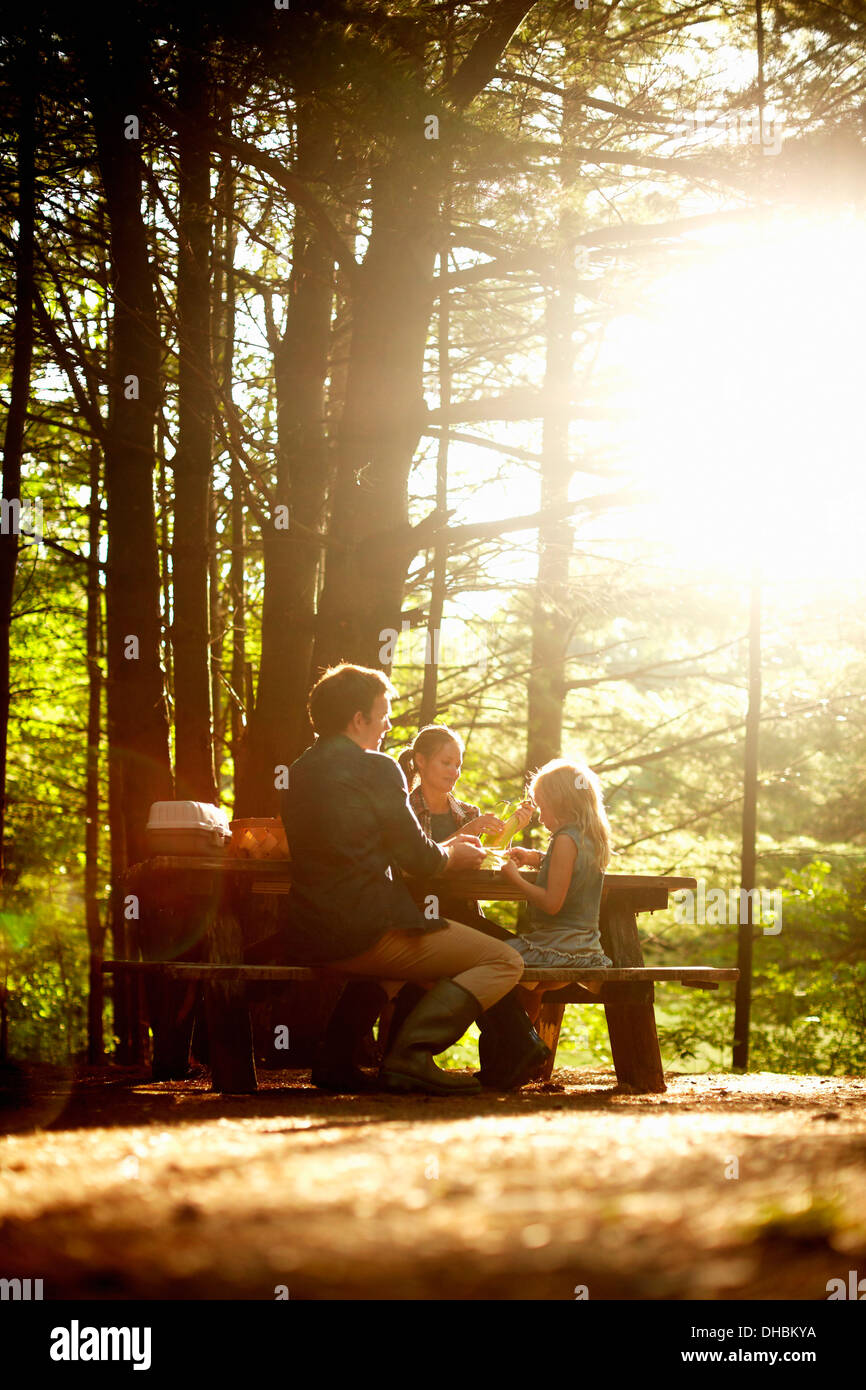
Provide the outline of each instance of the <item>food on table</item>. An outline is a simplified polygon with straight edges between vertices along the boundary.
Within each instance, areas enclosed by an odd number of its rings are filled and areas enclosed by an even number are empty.
[[[505,851],[485,847],[485,856],[479,868],[489,870],[500,870],[508,858],[508,853]]]
[[[499,832],[489,832],[482,837],[482,843],[486,848],[495,849],[501,849],[507,846],[511,840],[519,831],[525,827],[527,820],[526,814],[518,807],[510,811],[504,819],[503,829]]]

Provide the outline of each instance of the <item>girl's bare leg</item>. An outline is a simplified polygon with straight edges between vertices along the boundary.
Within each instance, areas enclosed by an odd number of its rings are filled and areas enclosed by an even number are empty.
[[[518,987],[518,998],[531,1023],[535,1025],[541,1010],[543,993],[537,984]]]

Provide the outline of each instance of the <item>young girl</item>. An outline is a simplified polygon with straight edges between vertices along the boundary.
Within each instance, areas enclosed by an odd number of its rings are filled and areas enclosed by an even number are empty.
[[[528,790],[539,811],[540,819],[552,837],[545,853],[515,847],[501,874],[524,886],[530,909],[530,924],[523,935],[510,938],[509,945],[520,953],[527,966],[609,967],[613,964],[600,947],[599,914],[604,873],[610,858],[610,830],[598,777],[585,765],[559,759],[549,762],[534,775]],[[531,885],[519,874],[519,866],[538,867],[537,883]],[[529,1016],[540,1010],[540,995],[536,994]]]

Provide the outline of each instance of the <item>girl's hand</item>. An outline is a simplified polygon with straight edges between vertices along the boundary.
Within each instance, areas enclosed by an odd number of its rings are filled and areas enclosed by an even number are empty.
[[[504,878],[514,883],[522,883],[523,880],[516,862],[512,859],[507,859],[501,867],[500,872]]]
[[[533,817],[536,808],[533,802],[527,798],[522,801],[516,809],[515,814],[521,819],[520,830],[524,830]]]
[[[532,865],[537,857],[537,851],[528,850],[522,847],[515,847],[510,852],[510,859],[518,866],[523,866]]]
[[[504,823],[495,815],[486,813],[464,824],[461,828],[462,832],[477,835],[493,832],[498,834],[502,831]]]

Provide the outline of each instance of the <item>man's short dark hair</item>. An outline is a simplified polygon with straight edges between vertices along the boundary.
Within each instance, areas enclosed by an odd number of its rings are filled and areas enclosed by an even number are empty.
[[[314,731],[322,738],[343,732],[358,712],[369,718],[374,702],[382,694],[394,696],[397,692],[383,671],[346,663],[327,669],[310,691],[307,709]]]

